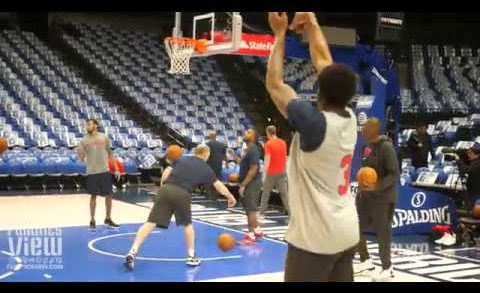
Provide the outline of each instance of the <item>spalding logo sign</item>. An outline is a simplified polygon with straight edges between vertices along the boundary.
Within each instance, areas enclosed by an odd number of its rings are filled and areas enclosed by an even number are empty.
[[[411,200],[411,205],[416,208],[422,207],[426,200],[426,194],[422,192],[418,192],[414,194]]]

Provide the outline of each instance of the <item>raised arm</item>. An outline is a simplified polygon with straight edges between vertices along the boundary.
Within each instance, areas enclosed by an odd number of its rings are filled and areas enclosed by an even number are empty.
[[[283,82],[283,67],[285,52],[285,37],[288,24],[288,18],[286,12],[269,12],[268,15],[269,22],[275,36],[275,42],[270,55],[267,65],[266,86],[272,100],[281,114],[285,117],[287,117],[287,106],[290,101],[296,98],[296,93],[290,86]]]
[[[330,65],[334,62],[326,39],[317,21],[315,14],[312,12],[296,12],[296,13],[290,27],[291,30],[294,30],[299,33],[305,33],[309,41],[309,47],[312,63],[319,74],[325,67]]]

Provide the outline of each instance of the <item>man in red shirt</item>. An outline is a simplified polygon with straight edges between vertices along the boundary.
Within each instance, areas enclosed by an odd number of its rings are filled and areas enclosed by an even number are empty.
[[[126,181],[125,165],[121,159],[119,158],[113,158],[108,160],[109,170],[112,175],[113,181],[113,187],[114,193],[117,188],[127,189],[126,188]],[[115,176],[115,169],[116,171],[117,169],[120,174],[120,176]]]
[[[278,190],[285,210],[289,213],[289,210],[287,196],[287,179],[286,172],[287,150],[287,146],[285,141],[277,137],[276,132],[276,126],[267,126],[266,131],[268,141],[265,145],[265,156],[264,161],[265,177],[263,185],[263,190],[260,208],[260,216],[263,217],[266,210],[267,210],[271,192],[274,187]]]

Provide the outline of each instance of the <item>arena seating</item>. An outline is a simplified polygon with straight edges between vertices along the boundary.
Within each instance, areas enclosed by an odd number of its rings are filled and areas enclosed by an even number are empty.
[[[287,57],[285,60],[284,70],[285,82],[292,86],[300,96],[309,97],[318,92],[317,75],[315,70],[308,60]],[[263,57],[246,56],[242,56],[242,61],[250,65],[254,75],[265,83],[266,66],[268,59]]]
[[[124,93],[158,119],[182,135],[191,138],[192,142],[197,143],[204,141],[207,129],[214,129],[218,131],[219,139],[227,142],[228,146],[233,148],[238,147],[238,137],[248,128],[252,126],[217,67],[213,57],[191,59],[191,66],[192,74],[187,76],[176,76],[168,73],[170,61],[163,45],[158,35],[136,32],[115,30],[107,26],[80,24],[72,24],[79,35],[64,34],[62,38],[76,53],[82,56],[84,60],[94,66],[117,87]]]
[[[128,174],[138,174],[137,167],[142,164],[144,159],[154,155],[158,157],[164,152],[162,141],[127,118],[123,109],[103,98],[95,89],[88,85],[51,50],[32,33],[13,31],[1,31],[0,36],[0,135],[8,139],[10,147],[19,147],[6,153],[0,160],[0,177],[11,176],[16,177],[50,175],[75,175],[84,172],[84,166],[79,162],[71,149],[77,146],[84,133],[85,120],[89,118],[98,118],[103,126],[103,131],[108,134],[117,154],[126,161]]]
[[[401,89],[400,92],[400,96],[401,100],[402,110],[401,109],[402,114],[410,114],[415,115],[420,112],[419,111],[419,107],[415,99],[413,98],[412,93],[410,89]]]
[[[476,113],[480,112],[480,88],[478,83],[479,69],[479,57],[477,48],[474,56],[472,49],[464,47],[460,48],[456,48],[452,46],[425,45],[418,45],[416,44],[411,46],[412,87],[412,95],[413,103],[418,105],[419,109],[418,113],[438,114],[439,113],[448,114],[452,116]]]
[[[415,170],[411,163],[411,159],[404,159],[402,163],[402,180],[405,182],[415,181],[420,174],[429,171],[440,172],[436,180],[436,184],[445,184],[449,174],[458,174],[458,169],[455,163],[445,160],[445,156],[441,151],[443,147],[447,147],[455,149],[466,149],[470,147],[476,142],[480,142],[480,133],[479,129],[480,121],[480,114],[473,114],[467,117],[455,117],[449,120],[445,120],[439,121],[435,124],[429,124],[428,131],[431,136],[435,152],[435,156],[430,161],[430,169],[421,169]],[[399,142],[400,146],[405,148],[408,140],[415,129],[404,129],[399,136]]]

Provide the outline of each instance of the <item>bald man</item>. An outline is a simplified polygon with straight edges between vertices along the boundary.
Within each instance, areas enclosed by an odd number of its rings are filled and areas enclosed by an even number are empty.
[[[390,249],[392,233],[391,229],[394,210],[398,195],[397,184],[400,176],[398,160],[394,147],[387,136],[381,135],[381,122],[375,118],[370,118],[363,127],[363,136],[366,141],[366,145],[363,151],[363,166],[374,168],[378,175],[378,181],[376,186],[370,188],[359,186],[360,191],[357,197],[357,206],[360,223],[361,239],[358,247],[358,251],[360,255],[361,263],[355,270],[355,274],[361,274],[368,271],[373,272],[374,267],[368,253],[366,242],[365,234],[371,225],[376,233],[379,245],[380,256],[382,263],[382,269],[380,273],[372,276],[374,280],[379,281],[390,279],[394,277],[393,267],[391,261]]]
[[[126,257],[125,265],[129,270],[133,270],[134,266],[135,258],[143,242],[156,227],[168,229],[172,215],[175,215],[175,221],[177,226],[184,226],[184,232],[186,243],[187,253],[186,264],[189,266],[196,266],[200,265],[200,259],[196,256],[194,248],[195,232],[192,225],[191,202],[191,196],[194,189],[200,184],[209,185],[213,185],[218,192],[228,199],[228,207],[235,207],[236,201],[234,197],[223,183],[216,178],[215,174],[206,162],[210,154],[210,150],[207,145],[201,144],[194,149],[194,156],[185,156],[173,162],[171,166],[167,167],[162,174],[161,182],[162,186],[159,190],[147,221],[138,230],[133,244],[129,252]]]

